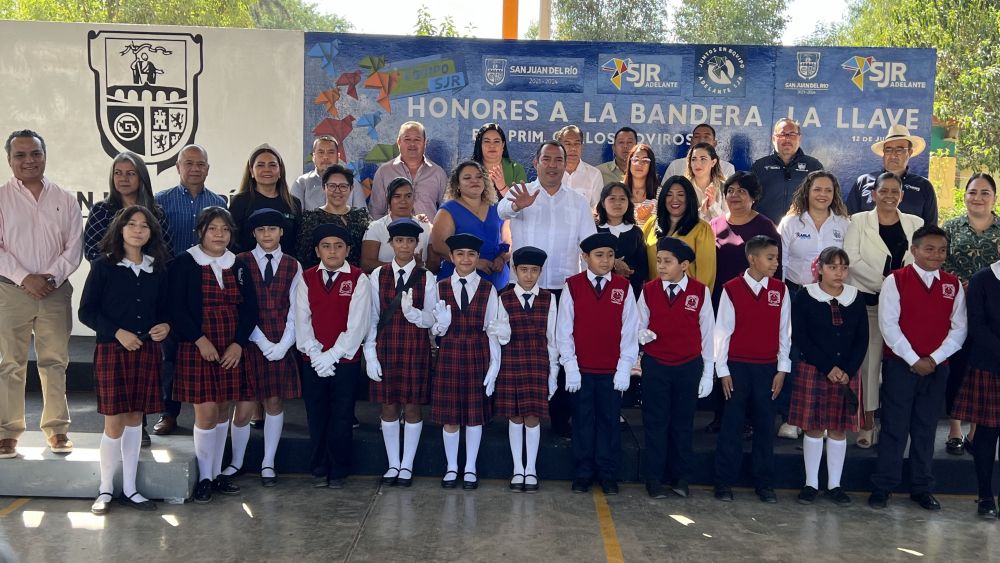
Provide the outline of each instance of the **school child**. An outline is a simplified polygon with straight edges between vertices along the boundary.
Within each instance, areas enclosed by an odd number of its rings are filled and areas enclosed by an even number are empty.
[[[295,328],[297,349],[305,355],[301,378],[312,450],[311,465],[314,487],[342,488],[352,466],[352,436],[354,396],[360,375],[360,347],[369,330],[371,299],[370,281],[363,271],[345,262],[354,239],[346,228],[333,222],[316,226],[312,233],[312,245],[320,262],[304,271],[296,295]]]
[[[774,401],[778,396],[790,367],[790,305],[784,283],[772,277],[779,266],[779,243],[763,234],[749,239],[744,246],[749,266],[744,274],[724,283],[715,326],[716,372],[726,400],[715,458],[715,498],[728,502],[733,500],[732,484],[738,479],[743,454],[742,445],[744,422],[749,405],[753,425],[752,460],[756,494],[762,502],[773,503],[777,501],[772,483],[774,462],[773,451],[775,408]]]
[[[540,419],[546,417],[548,412],[548,400],[556,391],[559,366],[555,332],[557,315],[556,301],[550,292],[539,287],[537,283],[547,256],[543,250],[530,246],[524,246],[515,251],[512,257],[517,282],[501,291],[498,312],[498,337],[503,347],[503,360],[496,386],[495,406],[497,415],[509,418],[508,431],[514,470],[509,486],[510,490],[533,493],[539,490],[536,463],[540,439]]]
[[[812,265],[817,282],[803,286],[791,301],[792,341],[798,354],[792,388],[788,423],[804,429],[803,452],[806,481],[797,498],[799,504],[812,504],[818,495],[820,462],[823,456],[825,430],[826,434],[826,461],[828,480],[825,496],[839,506],[851,505],[851,498],[841,489],[840,482],[847,448],[846,431],[859,431],[863,420],[862,382],[859,373],[867,348],[868,331],[866,306],[856,287],[844,283],[848,276],[850,260],[847,253],[839,247],[832,246],[822,250]]]
[[[634,205],[626,185],[620,182],[613,182],[607,184],[602,190],[596,207],[598,232],[609,232],[617,237],[616,256],[614,268],[615,273],[629,279],[635,298],[639,295],[648,277],[649,264],[641,227],[636,225]]]
[[[926,225],[913,232],[910,248],[914,263],[894,271],[882,283],[879,304],[879,325],[886,345],[884,350],[881,393],[881,431],[876,468],[872,476],[874,489],[869,498],[869,506],[876,509],[886,508],[893,489],[901,483],[904,450],[909,438],[910,499],[926,510],[937,511],[942,507],[932,493],[934,479],[932,471],[934,444],[938,419],[944,414],[944,400],[949,372],[948,358],[961,348],[967,334],[967,318],[963,288],[958,278],[939,269],[947,257],[949,245],[948,235],[938,226]]]
[[[997,519],[997,504],[993,496],[993,479],[994,467],[997,456],[997,443],[1000,438],[1000,389],[1000,303],[1000,260],[972,276],[968,284],[967,305],[968,329],[968,371],[959,391],[951,414],[953,418],[969,421],[976,425],[976,433],[971,448],[974,458],[979,492],[977,511],[980,517],[987,519]]]
[[[456,234],[447,239],[450,259],[455,266],[454,274],[438,282],[437,292],[445,306],[435,308],[435,323],[431,332],[440,337],[436,371],[432,384],[432,420],[443,426],[443,438],[448,468],[441,482],[443,488],[454,489],[458,482],[459,427],[466,426],[466,462],[462,478],[462,488],[469,491],[478,488],[476,461],[482,435],[482,426],[491,420],[490,400],[499,370],[501,348],[497,335],[487,335],[487,326],[497,318],[498,299],[493,286],[476,274],[476,266],[483,240],[471,234]]]
[[[248,265],[255,285],[259,315],[258,322],[250,337],[250,345],[244,350],[245,378],[230,427],[232,451],[230,464],[222,472],[223,476],[231,477],[242,473],[245,454],[250,435],[250,421],[259,403],[263,403],[266,414],[264,422],[264,454],[261,466],[261,481],[263,486],[270,487],[277,484],[274,461],[283,426],[283,399],[294,399],[300,396],[299,374],[297,356],[289,352],[295,343],[295,292],[301,280],[301,267],[296,259],[282,252],[280,243],[286,223],[284,215],[275,209],[265,208],[253,212],[245,222],[257,243],[254,250],[237,255]]]
[[[695,258],[695,252],[684,241],[671,237],[661,237],[657,242],[656,264],[657,278],[645,284],[638,302],[638,340],[644,351],[642,362],[643,384],[643,423],[645,430],[646,453],[644,467],[647,494],[653,498],[666,498],[665,483],[679,497],[689,496],[690,461],[692,457],[694,417],[697,399],[707,397],[713,389],[714,355],[713,331],[714,321],[710,290],[703,284],[687,275],[687,269]]]
[[[122,495],[118,499],[120,504],[144,511],[156,510],[156,505],[136,490],[136,477],[141,440],[141,421],[143,412],[154,412],[161,407],[159,385],[160,345],[171,329],[167,321],[168,304],[166,267],[168,252],[159,223],[145,206],[129,206],[115,216],[101,244],[101,254],[92,264],[83,290],[79,311],[80,320],[96,332],[97,340],[94,357],[95,378],[97,387],[98,413],[105,415],[105,426],[100,445],[100,478],[99,493],[90,510],[95,514],[107,514],[114,493],[113,480],[117,467],[122,467]]]
[[[569,277],[563,289],[557,317],[557,340],[561,361],[566,373],[566,391],[571,393],[573,408],[573,431],[572,444],[575,461],[575,476],[572,486],[573,492],[586,493],[596,477],[600,482],[605,495],[618,494],[617,474],[622,445],[618,420],[623,392],[629,388],[631,369],[638,354],[638,316],[635,298],[628,280],[613,273],[617,238],[609,233],[595,233],[579,243],[588,270]]]
[[[242,355],[258,319],[256,292],[248,265],[227,249],[233,241],[235,225],[229,212],[222,207],[210,206],[201,211],[196,222],[199,243],[174,259],[169,267],[170,320],[178,341],[176,377],[173,390],[174,401],[193,403],[195,412],[194,443],[200,478],[192,499],[199,504],[211,501],[213,491],[227,495],[237,495],[240,489],[231,479],[221,477],[222,461],[229,424],[231,402],[240,399],[243,372]]]
[[[408,217],[392,221],[388,226],[389,243],[395,255],[389,264],[377,267],[370,276],[371,287],[370,324],[364,347],[367,374],[370,379],[370,398],[381,404],[381,427],[389,465],[381,480],[385,485],[408,487],[412,485],[413,465],[423,426],[421,407],[430,400],[430,371],[431,349],[428,331],[434,324],[433,308],[438,304],[435,275],[418,265],[415,258],[420,236],[425,232],[421,224]],[[405,420],[402,459],[400,455],[400,409]]]

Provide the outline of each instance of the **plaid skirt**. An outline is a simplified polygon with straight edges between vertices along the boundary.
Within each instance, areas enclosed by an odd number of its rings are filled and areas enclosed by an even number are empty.
[[[951,414],[952,418],[991,427],[1000,427],[1000,372],[986,370],[970,367],[966,373],[961,387],[955,400]]]
[[[97,413],[104,415],[114,415],[135,412],[152,413],[159,412],[162,408],[160,389],[160,367],[162,359],[159,342],[145,341],[140,349],[135,351],[128,351],[117,342],[97,344],[94,356],[94,371],[96,383],[97,405]]]
[[[240,400],[242,396],[243,376],[246,364],[245,355],[234,369],[223,369],[220,363],[205,361],[194,342],[180,342],[178,346],[173,396],[176,401],[197,404],[208,402],[223,402]],[[237,323],[237,312],[235,304],[230,306],[205,307],[202,327],[205,335],[213,344],[221,357],[227,347],[234,341]]]
[[[274,362],[268,360],[254,342],[246,346],[241,362],[245,363],[243,383],[241,390],[242,401],[263,401],[272,397],[277,397],[281,399],[295,399],[301,397],[301,391],[298,364],[298,352],[291,348],[282,359]]]
[[[548,376],[549,368],[547,350],[543,350],[542,353],[533,358],[526,358],[524,362],[520,362],[512,356],[505,356],[497,379],[494,397],[495,414],[504,417],[531,417],[548,418]],[[505,347],[504,352],[509,351]]]
[[[813,366],[800,360],[797,365],[792,385],[788,423],[805,429],[812,430],[859,431],[863,420],[862,382],[859,374],[852,378],[846,387],[854,391],[858,400],[857,406],[851,411],[845,391],[845,386],[828,381],[826,374],[821,373]]]
[[[483,425],[492,419],[490,398],[485,395],[484,379],[489,366],[489,345],[484,332],[479,330],[480,339],[477,335],[464,341],[457,339],[447,342],[445,336],[439,349],[436,370],[432,383],[431,420],[437,424],[449,424],[465,426]]]

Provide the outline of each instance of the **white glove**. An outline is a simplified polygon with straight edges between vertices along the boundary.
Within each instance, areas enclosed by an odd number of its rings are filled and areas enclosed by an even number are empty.
[[[330,377],[335,375],[335,370],[336,366],[334,363],[334,365],[330,367],[327,371],[321,373],[317,373],[318,376],[323,378]]]
[[[404,292],[401,298],[401,309],[406,320],[411,323],[417,325],[422,321],[422,311],[413,307],[412,289]]]
[[[494,392],[496,382],[500,367],[499,364],[495,364],[491,363],[484,380],[485,393],[487,397],[491,397]]]
[[[511,328],[509,322],[505,322],[498,319],[493,319],[487,324],[486,333],[490,336],[496,337],[501,345],[505,345],[509,343],[511,338]]]
[[[452,321],[452,314],[450,306],[446,304],[443,300],[439,300],[434,306],[433,313],[436,325],[441,326],[443,331],[442,334],[447,331]]]
[[[551,366],[550,369],[548,381],[548,399],[551,400],[557,390],[558,384],[557,379],[559,370],[559,366]]]
[[[580,390],[582,383],[582,376],[578,369],[576,370],[566,370],[565,390],[570,393],[574,393]]]
[[[630,370],[625,370],[619,372],[615,374],[613,381],[614,391],[624,392],[628,390],[630,385]]]
[[[331,370],[340,358],[331,346],[330,349],[317,355],[311,355],[310,358],[312,367],[320,377],[325,377],[328,375],[322,375]]]
[[[657,336],[654,332],[648,329],[645,329],[639,333],[639,345],[645,345],[655,340]]]
[[[713,380],[713,376],[710,374],[701,378],[699,383],[698,390],[698,398],[704,398],[708,397],[711,393],[714,385]]]
[[[262,353],[267,358],[271,352],[272,353],[277,344],[273,343],[266,339],[260,339],[262,340],[254,343]]]
[[[272,362],[282,360],[287,354],[291,347],[292,343],[285,344],[279,343],[272,346],[271,350],[264,353],[265,358]]]
[[[382,382],[382,368],[379,361],[376,359],[366,359],[366,369],[368,377],[373,381],[378,382]]]

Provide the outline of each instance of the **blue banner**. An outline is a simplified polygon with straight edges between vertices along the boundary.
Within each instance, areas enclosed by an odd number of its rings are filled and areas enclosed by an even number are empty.
[[[869,149],[894,123],[902,123],[919,136],[930,139],[936,57],[933,49],[896,49],[576,42],[512,41],[306,33],[303,153],[309,155],[314,134],[332,134],[342,141],[343,159],[364,179],[371,177],[378,165],[396,156],[395,141],[400,124],[414,119],[426,126],[429,158],[448,169],[472,153],[474,131],[486,122],[498,122],[507,132],[511,157],[524,165],[533,179],[532,157],[537,145],[565,125],[576,124],[584,133],[584,160],[595,165],[612,159],[613,132],[626,125],[638,130],[640,141],[652,145],[661,167],[687,152],[692,128],[703,121],[716,128],[720,157],[732,162],[738,170],[748,170],[754,160],[771,153],[771,129],[776,119],[787,115],[802,123],[802,150],[823,162],[847,189],[860,174],[881,168],[881,160]],[[910,171],[927,176],[929,160],[926,152],[911,160]]]

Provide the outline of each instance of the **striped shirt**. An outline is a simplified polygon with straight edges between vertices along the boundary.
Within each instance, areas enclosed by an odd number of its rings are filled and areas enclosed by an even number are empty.
[[[195,228],[198,214],[205,208],[211,206],[220,206],[225,208],[227,204],[225,199],[205,188],[196,196],[192,197],[190,191],[181,184],[172,188],[157,193],[155,197],[156,203],[162,207],[167,219],[168,234],[173,255],[178,256],[198,243],[198,237]]]

